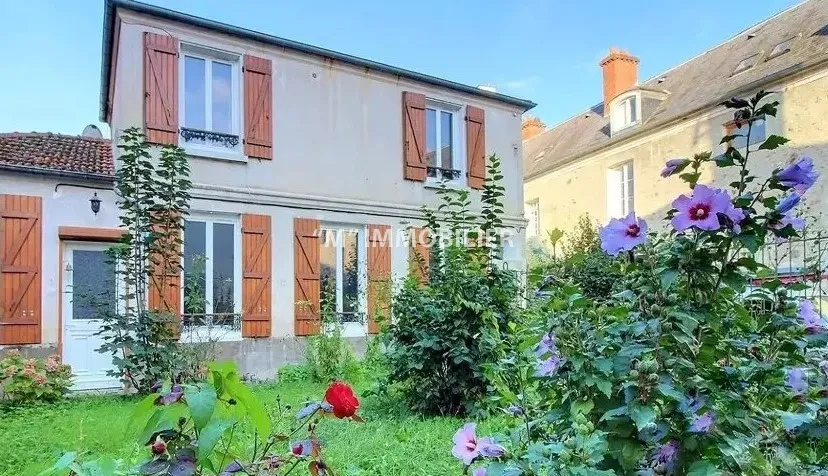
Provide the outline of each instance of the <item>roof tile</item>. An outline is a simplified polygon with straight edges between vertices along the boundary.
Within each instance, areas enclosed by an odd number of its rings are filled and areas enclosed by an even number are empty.
[[[114,176],[115,171],[110,140],[48,133],[15,133],[0,133],[0,165],[31,167],[60,171]]]

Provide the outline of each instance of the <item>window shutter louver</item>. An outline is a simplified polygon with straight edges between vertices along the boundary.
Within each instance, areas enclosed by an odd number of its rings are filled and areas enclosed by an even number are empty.
[[[267,215],[243,214],[242,219],[242,267],[243,271],[242,292],[242,333],[243,337],[269,337],[271,333],[271,239],[271,217]]]
[[[149,143],[164,144],[178,144],[179,127],[178,96],[178,53],[179,45],[177,39],[168,35],[144,32],[144,60],[143,64],[144,82],[144,120],[146,139]]]
[[[386,225],[369,225],[367,229],[368,235],[367,269],[368,275],[368,288],[367,292],[368,310],[368,332],[372,334],[378,333],[380,326],[378,320],[382,319],[386,321],[390,318],[389,311],[391,272],[391,227]]]
[[[409,264],[410,272],[414,274],[419,280],[423,284],[427,283],[429,278],[430,250],[427,244],[429,240],[429,231],[424,228],[414,228],[410,231],[412,232],[409,254]]]
[[[466,109],[467,143],[467,169],[468,183],[469,187],[476,189],[482,189],[486,175],[485,121],[485,113],[483,109],[468,105]]]
[[[273,159],[273,133],[272,110],[273,105],[272,86],[272,60],[248,55],[244,55],[244,81],[245,153],[248,157],[269,160]]]
[[[167,235],[159,239],[170,239],[179,250],[165,261],[164,257],[158,253],[154,253],[151,257],[152,267],[148,292],[148,304],[149,310],[159,313],[168,312],[177,319],[173,330],[177,335],[180,331],[180,318],[182,306],[181,299],[181,258],[180,254],[181,240],[179,231],[178,235]]]
[[[418,181],[426,181],[427,165],[425,155],[425,141],[426,133],[425,108],[426,100],[425,95],[411,92],[403,92],[403,140],[404,162],[404,179]]]
[[[305,336],[319,333],[320,327],[320,268],[319,221],[314,219],[294,218],[294,267],[295,281],[294,285],[295,297],[295,336]]]
[[[42,274],[42,197],[14,195],[0,195],[0,344],[7,345],[40,343],[42,310],[41,296]]]

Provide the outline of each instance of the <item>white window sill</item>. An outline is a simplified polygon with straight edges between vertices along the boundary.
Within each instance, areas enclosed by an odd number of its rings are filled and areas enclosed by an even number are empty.
[[[207,147],[199,145],[185,143],[182,147],[188,155],[196,157],[221,160],[242,163],[247,163],[248,159],[241,150],[232,150],[224,148]]]
[[[641,122],[637,121],[623,126],[617,129],[612,129],[611,132],[611,136],[634,128],[638,126]]]
[[[180,341],[186,343],[226,342],[241,341],[243,338],[240,330],[235,330],[220,326],[194,326],[183,330],[180,337]]]

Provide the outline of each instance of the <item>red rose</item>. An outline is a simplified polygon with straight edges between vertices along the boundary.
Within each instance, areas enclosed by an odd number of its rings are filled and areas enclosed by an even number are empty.
[[[334,415],[338,418],[348,418],[354,416],[359,407],[359,402],[352,389],[348,384],[340,381],[335,381],[330,385],[325,394],[325,401],[332,406]]]

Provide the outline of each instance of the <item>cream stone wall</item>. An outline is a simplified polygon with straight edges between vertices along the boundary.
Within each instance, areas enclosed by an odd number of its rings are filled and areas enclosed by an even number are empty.
[[[691,157],[695,153],[711,150],[716,155],[724,151],[719,142],[724,133],[723,124],[732,119],[732,113],[718,107],[683,123],[613,147],[586,157],[524,183],[524,198],[526,202],[537,199],[539,203],[541,236],[545,238],[545,231],[555,229],[570,230],[581,215],[588,214],[602,224],[608,222],[607,201],[607,175],[609,170],[622,163],[632,160],[634,169],[634,208],[638,215],[646,218],[652,224],[662,218],[675,197],[688,189],[678,177],[663,178],[659,175],[667,159],[679,157]],[[806,195],[806,203],[823,228],[828,228],[828,69],[767,89],[778,92],[771,97],[781,102],[777,118],[768,118],[766,133],[786,136],[791,142],[774,151],[751,152],[750,160],[754,174],[764,178],[776,167],[782,166],[803,154],[812,157],[823,176]],[[712,166],[703,170],[701,181],[724,188],[737,176]]]

